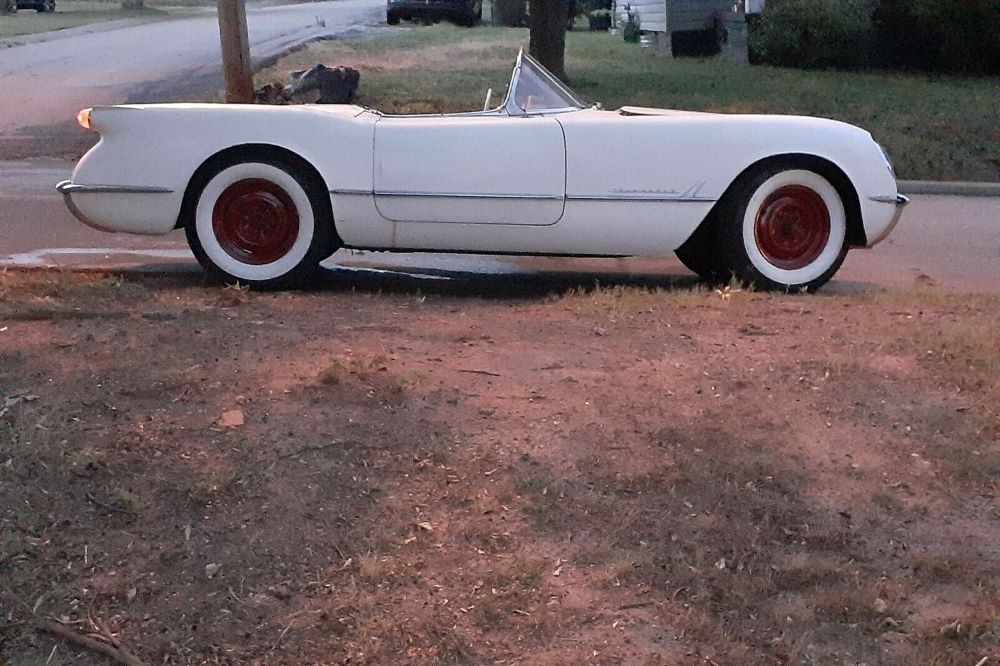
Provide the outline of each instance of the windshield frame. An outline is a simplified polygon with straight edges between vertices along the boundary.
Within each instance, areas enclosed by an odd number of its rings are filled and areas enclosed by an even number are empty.
[[[570,89],[522,48],[519,52],[512,74],[505,101],[501,108],[505,110],[510,116],[522,116],[557,113],[576,111],[588,108],[587,104],[582,100]],[[519,106],[515,101],[522,71],[526,63],[537,75],[538,73],[541,82],[549,87],[561,98],[565,99],[569,104],[563,107],[536,109],[525,109]]]

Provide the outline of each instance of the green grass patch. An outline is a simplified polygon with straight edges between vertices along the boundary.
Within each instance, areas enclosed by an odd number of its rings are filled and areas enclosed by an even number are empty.
[[[56,11],[52,13],[39,13],[32,9],[23,9],[13,15],[0,15],[0,39],[29,35],[60,30],[109,21],[132,19],[152,20],[165,17],[173,11],[196,7],[216,7],[216,0],[146,0],[144,10],[123,10],[120,1],[106,0],[56,0]]]
[[[886,73],[864,73],[739,66],[710,59],[674,59],[657,55],[608,34],[573,31],[567,36],[567,70],[573,87],[583,98],[614,108],[626,104],[718,112],[800,114],[833,118],[867,128],[892,154],[900,178],[991,181],[1000,180],[1000,97],[996,93],[1000,80]],[[315,44],[282,60],[258,80],[275,79],[318,62],[354,66],[362,72],[359,102],[391,113],[432,113],[481,109],[488,86],[503,95],[517,48],[528,44],[528,30],[484,27],[469,30],[443,23],[432,26],[396,29],[368,39]]]

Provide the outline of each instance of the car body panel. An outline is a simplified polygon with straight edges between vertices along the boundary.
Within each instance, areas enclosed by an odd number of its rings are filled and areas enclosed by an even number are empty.
[[[93,128],[101,133],[101,140],[76,166],[71,183],[89,186],[122,186],[169,189],[169,194],[129,195],[128,205],[120,205],[121,195],[105,192],[73,194],[74,204],[92,225],[105,230],[147,234],[165,234],[177,227],[184,193],[195,171],[209,158],[225,150],[246,145],[266,145],[288,150],[312,165],[332,190],[334,183],[341,194],[331,195],[338,232],[346,242],[388,246],[391,242],[391,223],[383,221],[375,209],[372,194],[372,147],[374,126],[380,115],[356,106],[330,105],[280,107],[256,105],[170,104],[162,105],[135,105],[95,108],[90,116]],[[352,225],[355,220],[364,223],[359,229]],[[151,155],[150,146],[157,146],[158,152]]]
[[[514,122],[504,114],[471,114],[451,117],[382,117],[375,126],[374,188],[376,204],[381,215],[391,221],[521,225],[549,225],[557,223],[563,214],[566,177],[565,144],[561,125],[554,118],[530,117]]]
[[[896,195],[896,181],[870,133],[851,125],[831,120],[800,116],[732,115],[625,107],[615,112],[592,109],[558,115],[566,136],[567,154],[567,199],[601,195],[621,201],[624,213],[645,198],[660,199],[659,207],[670,222],[695,230],[687,213],[698,208],[677,205],[692,200],[718,200],[741,173],[757,162],[783,155],[807,155],[823,159],[839,168],[853,184],[859,196],[867,239],[884,238],[896,212],[894,207],[872,201],[872,197]],[[572,219],[568,209],[565,219]]]

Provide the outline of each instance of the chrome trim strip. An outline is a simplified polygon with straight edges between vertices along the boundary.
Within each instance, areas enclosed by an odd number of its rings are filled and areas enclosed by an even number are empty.
[[[905,206],[910,203],[910,199],[903,195],[898,194],[894,195],[887,195],[870,197],[870,200],[876,202],[880,203],[893,204],[899,206]]]
[[[701,203],[716,202],[717,199],[709,197],[691,197],[669,196],[632,196],[624,195],[568,195],[566,199],[572,201],[605,201],[628,202],[668,202],[691,203]]]
[[[374,191],[368,189],[331,189],[328,194],[335,195],[351,195],[372,196]]]
[[[547,200],[560,201],[565,198],[561,195],[522,194],[510,193],[482,194],[478,193],[438,192],[396,191],[376,191],[372,193],[377,197],[405,197],[438,198],[481,199],[505,199],[528,200]]]
[[[140,186],[93,185],[87,185],[75,184],[67,180],[59,183],[56,187],[57,191],[65,196],[70,194],[79,193],[106,193],[129,194],[161,194],[174,193],[173,189],[160,187]]]
[[[505,193],[489,194],[442,192],[393,191],[375,191],[360,189],[332,189],[328,191],[332,195],[353,195],[387,197],[442,198],[475,199],[501,199],[524,200],[557,201],[564,199],[568,201],[602,201],[625,202],[667,202],[690,203],[715,203],[717,199],[709,197],[650,196],[610,195],[571,195],[564,197],[560,195],[512,194]]]

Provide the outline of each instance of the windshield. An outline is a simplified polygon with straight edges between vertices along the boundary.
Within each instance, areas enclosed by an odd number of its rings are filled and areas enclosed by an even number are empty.
[[[536,113],[550,111],[561,111],[586,108],[585,103],[533,58],[522,51],[519,55],[513,73],[506,106],[508,113],[515,114]]]

